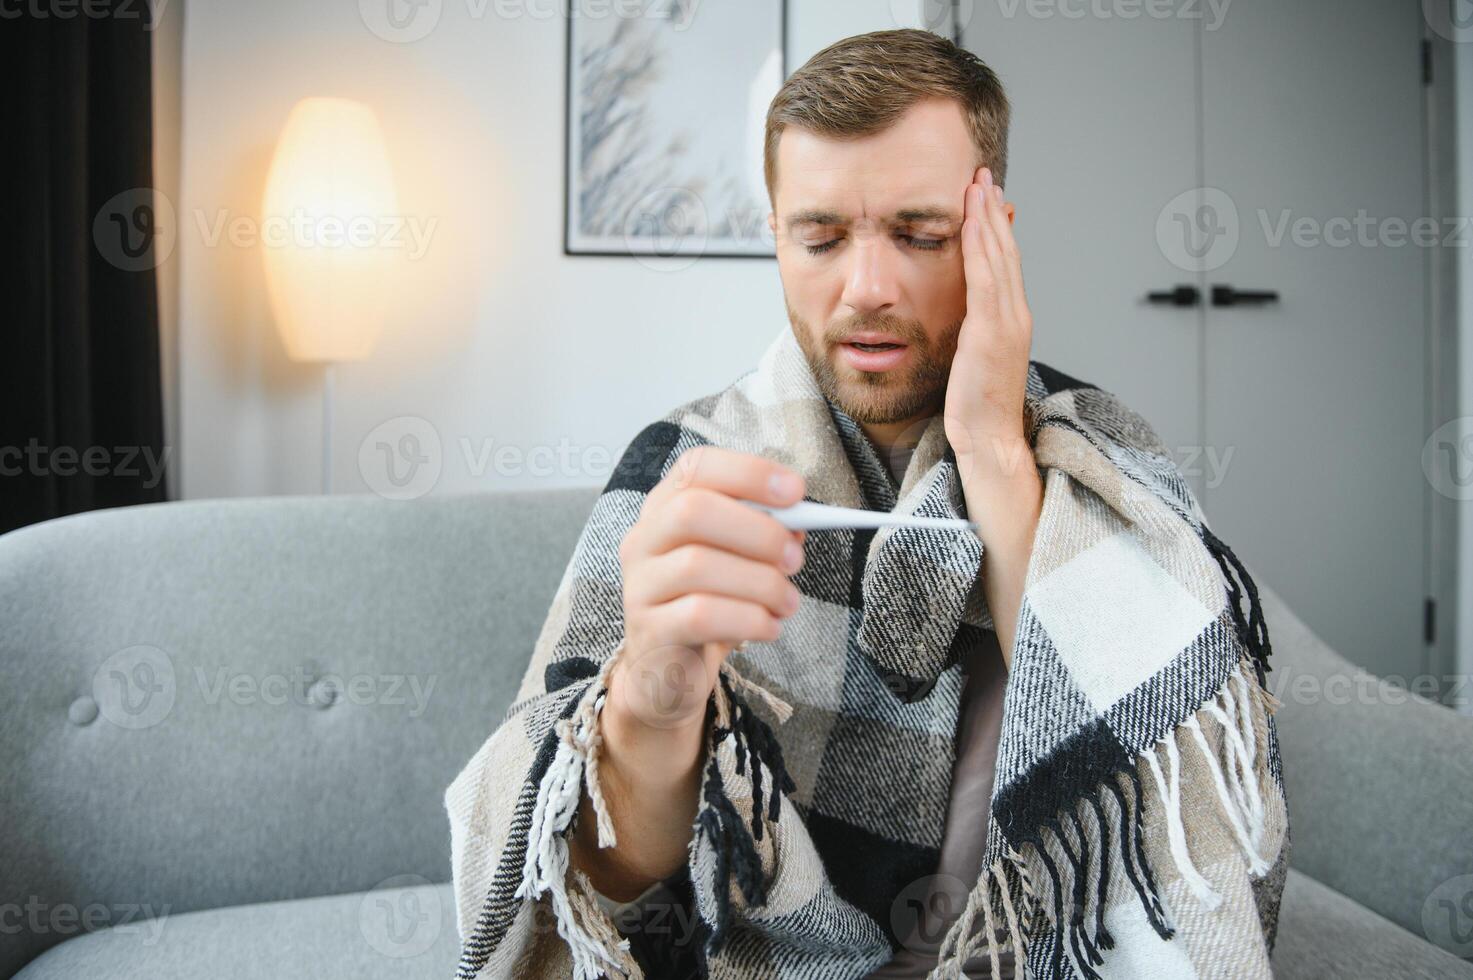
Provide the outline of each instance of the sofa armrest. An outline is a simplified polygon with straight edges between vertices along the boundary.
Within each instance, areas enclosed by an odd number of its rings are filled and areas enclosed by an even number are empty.
[[[1329,648],[1271,591],[1259,585],[1275,655],[1268,686],[1284,704],[1276,715],[1290,816],[1291,865],[1409,931],[1463,955],[1445,929],[1424,929],[1423,912],[1451,887],[1473,902],[1473,719],[1368,674]]]

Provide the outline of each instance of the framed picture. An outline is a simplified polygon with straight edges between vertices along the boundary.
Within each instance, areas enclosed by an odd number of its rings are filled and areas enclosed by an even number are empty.
[[[567,109],[565,175],[565,253],[571,255],[630,255],[689,264],[699,257],[773,257],[775,244],[765,218],[770,210],[761,168],[766,110],[786,75],[786,0],[743,0],[739,3],[693,0],[615,0],[601,8],[606,15],[567,17]]]

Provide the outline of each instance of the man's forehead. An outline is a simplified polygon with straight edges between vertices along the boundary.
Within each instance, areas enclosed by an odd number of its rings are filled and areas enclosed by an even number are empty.
[[[943,212],[960,216],[965,188],[972,179],[975,153],[966,134],[934,129],[907,132],[901,125],[892,130],[855,140],[830,139],[795,127],[784,132],[778,148],[777,212],[785,217],[801,212],[827,212],[851,219],[863,218],[885,220],[901,217],[901,212]]]
[[[962,197],[977,167],[977,150],[957,102],[930,99],[909,108],[889,128],[854,139],[839,139],[799,127],[787,127],[779,138],[776,158],[776,195],[779,215],[801,208],[863,209],[869,217],[881,217],[906,206],[962,206]]]

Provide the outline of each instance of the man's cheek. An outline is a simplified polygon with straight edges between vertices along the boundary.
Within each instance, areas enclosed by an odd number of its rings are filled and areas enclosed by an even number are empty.
[[[966,287],[959,260],[954,268],[948,267],[939,269],[917,284],[915,293],[923,322],[949,324],[962,317],[965,313]]]

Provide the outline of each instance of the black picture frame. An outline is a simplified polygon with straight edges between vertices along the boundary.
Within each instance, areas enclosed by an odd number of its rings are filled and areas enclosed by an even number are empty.
[[[567,16],[565,25],[564,76],[564,126],[562,208],[562,252],[567,257],[608,257],[646,259],[672,258],[696,260],[702,258],[747,259],[775,259],[775,254],[771,250],[764,252],[745,251],[741,252],[704,248],[695,253],[686,252],[662,253],[573,246],[573,142],[574,96],[575,18]],[[777,0],[778,46],[782,79],[786,79],[792,67],[788,48],[790,35],[790,0]]]

